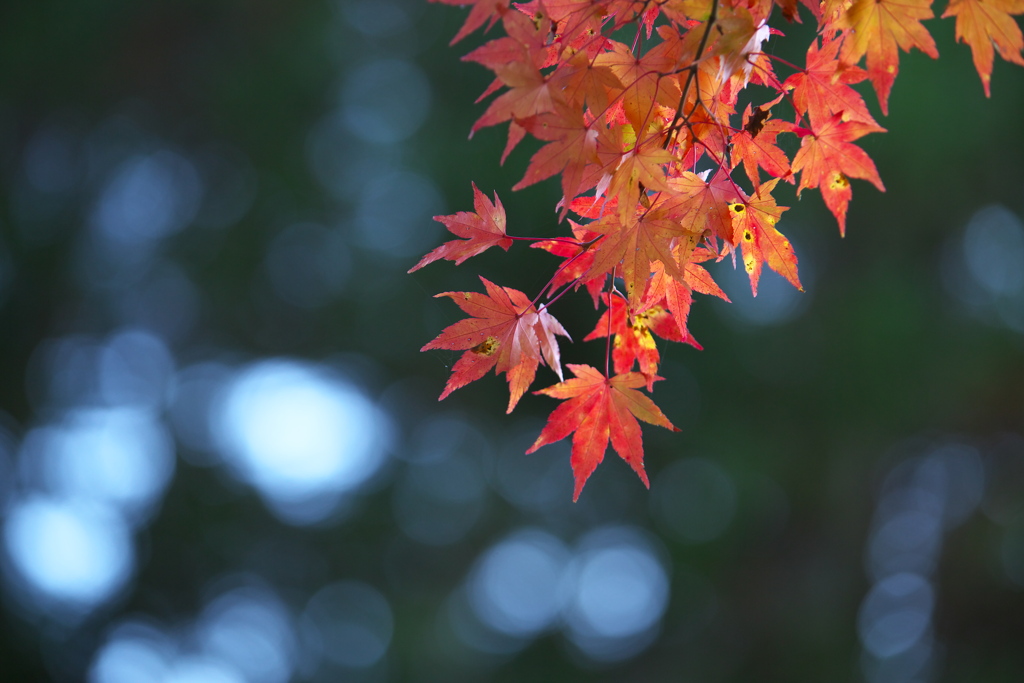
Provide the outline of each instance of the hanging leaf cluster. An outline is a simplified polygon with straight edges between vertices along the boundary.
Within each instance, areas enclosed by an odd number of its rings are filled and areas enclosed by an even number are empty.
[[[742,262],[755,296],[765,265],[801,290],[795,249],[777,227],[784,210],[772,196],[779,182],[795,184],[797,194],[818,189],[843,235],[855,178],[885,190],[877,168],[856,141],[870,133],[883,132],[854,85],[868,80],[885,114],[901,53],[915,48],[934,58],[938,51],[922,21],[934,17],[931,0],[798,0],[755,0],[530,0],[434,0],[445,4],[473,6],[452,44],[481,28],[502,25],[504,33],[464,56],[495,74],[480,100],[493,97],[471,131],[507,123],[507,138],[502,163],[528,134],[542,142],[513,191],[559,175],[562,198],[556,208],[559,223],[569,228],[562,237],[530,238],[508,235],[504,207],[473,185],[474,211],[437,217],[457,238],[431,251],[410,272],[438,260],[462,262],[496,245],[507,251],[514,241],[526,241],[560,259],[549,282],[533,296],[482,279],[485,292],[444,292],[468,315],[422,348],[463,351],[440,398],[494,370],[509,381],[509,413],[533,383],[539,366],[548,366],[562,381],[538,392],[562,401],[529,451],[571,435],[576,499],[610,444],[647,485],[639,420],[676,430],[647,394],[658,379],[661,341],[683,342],[700,349],[686,324],[695,293],[728,299],[702,264],[725,259]],[[1004,60],[1024,65],[1022,32],[1012,15],[1024,13],[1024,0],[951,0],[942,17],[956,16],[956,38],[968,44],[987,96],[996,49]],[[586,340],[606,339],[606,368],[568,364],[574,378],[563,378],[557,336],[569,336],[548,309],[566,293],[583,288],[602,311]],[[813,20],[819,28],[802,65],[788,63],[763,51],[780,16],[787,22]],[[741,112],[737,99],[751,84],[757,87]]]

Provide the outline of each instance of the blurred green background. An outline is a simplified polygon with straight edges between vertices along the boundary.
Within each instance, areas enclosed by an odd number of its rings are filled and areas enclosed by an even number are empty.
[[[477,275],[533,293],[546,282],[556,259],[521,247],[405,273],[446,235],[430,217],[471,208],[471,183],[502,196],[513,235],[557,235],[554,181],[512,194],[532,150],[528,142],[499,168],[504,126],[466,139],[489,75],[458,58],[483,40],[480,33],[449,49],[465,12],[414,0],[274,2],[270,0],[9,2],[0,7],[0,503],[3,527],[0,680],[129,683],[337,681],[1021,681],[1024,677],[1024,230],[1024,70],[996,61],[991,101],[985,99],[967,47],[954,44],[952,20],[928,22],[943,58],[903,54],[884,134],[863,139],[887,187],[884,194],[857,180],[845,240],[815,191],[778,200],[792,206],[780,226],[797,247],[805,295],[768,276],[757,299],[726,261],[712,270],[735,303],[697,300],[689,327],[705,348],[669,347],[654,398],[682,433],[644,428],[650,493],[611,452],[573,505],[567,442],[524,455],[555,402],[531,394],[507,417],[505,379],[489,377],[436,403],[457,354],[417,350],[461,315],[439,291],[479,289]],[[777,21],[768,51],[801,62],[814,27]],[[552,308],[577,340],[591,330],[597,315],[582,292]],[[604,343],[564,345],[563,361],[599,364]],[[543,369],[536,388],[554,383]]]

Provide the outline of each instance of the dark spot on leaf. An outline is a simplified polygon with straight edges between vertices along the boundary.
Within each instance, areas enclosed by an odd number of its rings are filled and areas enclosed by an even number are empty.
[[[766,120],[770,117],[770,111],[759,109],[758,109],[753,112],[744,129],[754,138],[762,129]]]
[[[490,336],[483,342],[471,349],[472,352],[480,355],[491,356],[497,349],[500,344],[498,339],[494,336]]]

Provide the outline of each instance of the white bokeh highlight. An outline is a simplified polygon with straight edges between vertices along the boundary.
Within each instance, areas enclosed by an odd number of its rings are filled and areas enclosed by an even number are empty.
[[[289,523],[304,524],[320,521],[329,516],[344,493],[356,490],[377,472],[385,460],[391,434],[388,420],[369,398],[348,381],[322,367],[288,359],[270,359],[246,366],[224,387],[212,410],[211,428],[226,464],[237,477],[255,487],[273,512]]]
[[[134,558],[129,528],[121,515],[109,507],[94,502],[35,495],[12,504],[3,523],[5,561],[10,592],[35,609],[73,619],[87,613],[122,589],[130,577],[134,567]]]
[[[476,563],[468,583],[469,601],[477,617],[488,626],[502,633],[519,638],[532,637],[546,630],[556,623],[563,606],[562,578],[570,557],[569,551],[560,540],[548,533],[537,529],[525,529],[510,535],[487,550]]]

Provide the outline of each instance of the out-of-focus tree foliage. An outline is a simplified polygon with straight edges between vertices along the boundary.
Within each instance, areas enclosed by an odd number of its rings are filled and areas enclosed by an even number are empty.
[[[600,467],[575,505],[566,449],[523,455],[552,406],[546,397],[526,396],[515,418],[499,417],[505,383],[487,380],[436,403],[455,355],[417,353],[456,314],[428,293],[476,288],[474,273],[450,266],[404,274],[443,235],[430,217],[470,205],[470,177],[487,193],[500,190],[510,220],[524,235],[556,234],[553,185],[507,193],[526,165],[528,149],[498,167],[504,132],[489,129],[466,141],[487,75],[446,46],[463,19],[460,10],[407,0],[286,3],[267,0],[199,2],[9,2],[0,9],[0,505],[3,520],[0,678],[7,680],[179,681],[866,680],[1018,681],[1024,672],[1024,336],[1024,72],[999,62],[988,101],[949,21],[931,25],[944,60],[905,56],[882,134],[865,141],[889,192],[859,188],[842,241],[819,201],[795,202],[787,215],[807,294],[766,279],[756,301],[728,262],[715,270],[736,303],[698,302],[689,327],[706,349],[672,348],[663,367],[672,389],[656,397],[681,434],[646,433],[650,493],[618,462]],[[532,292],[544,283],[517,266],[514,250],[478,257],[481,273]],[[570,330],[593,326],[585,305],[555,311]],[[597,363],[605,348],[574,347],[572,362]],[[811,29],[775,21],[788,34]]]

